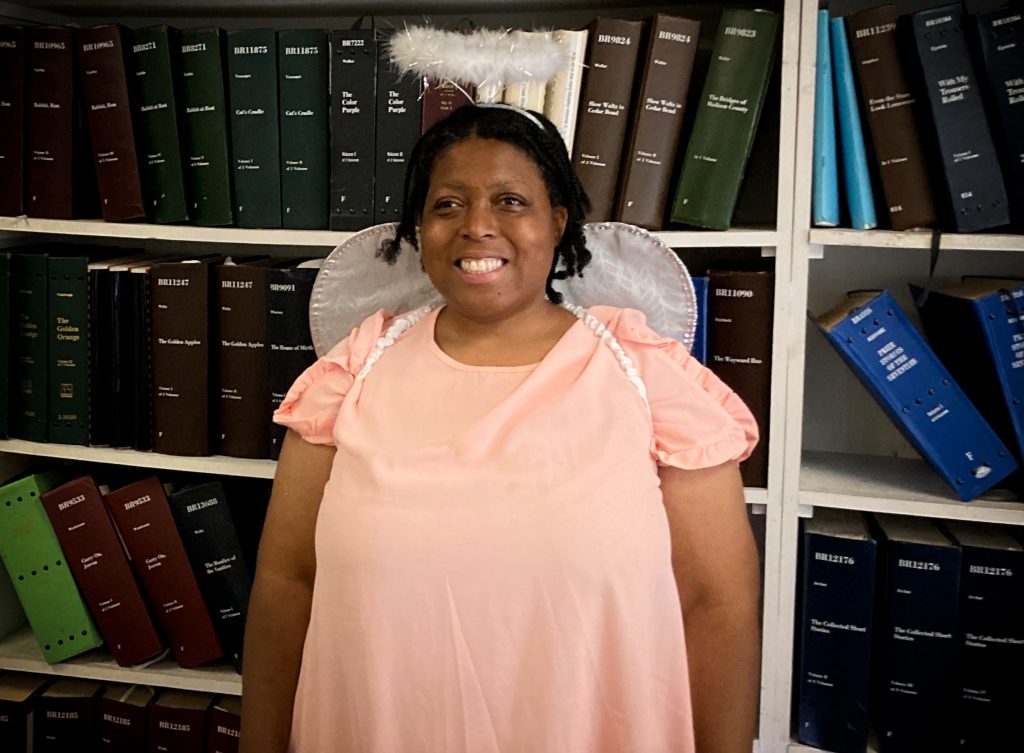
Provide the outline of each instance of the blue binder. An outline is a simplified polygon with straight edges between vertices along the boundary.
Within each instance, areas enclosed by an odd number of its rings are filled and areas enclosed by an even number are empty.
[[[813,156],[812,189],[812,221],[815,226],[836,227],[839,223],[839,197],[835,121],[828,16],[828,10],[821,10],[818,15]]]
[[[835,88],[835,97],[838,116],[845,194],[851,225],[855,229],[869,229],[878,227],[868,167],[866,149],[858,109],[859,105],[844,22],[842,18],[834,18],[829,21],[831,29],[832,65]]]
[[[816,319],[819,328],[905,436],[950,486],[962,501],[973,499],[1008,476],[1017,466],[1010,452],[975,407],[887,291],[860,291],[850,294],[845,302]]]
[[[926,333],[936,353],[999,436],[1013,451],[1019,463],[1024,461],[1024,280],[969,278],[959,284],[928,292],[911,285],[911,292],[917,304]]]
[[[695,293],[696,299],[697,320],[693,346],[690,354],[705,366],[707,362],[707,317],[708,313],[707,294],[709,279],[705,276],[691,278]]]

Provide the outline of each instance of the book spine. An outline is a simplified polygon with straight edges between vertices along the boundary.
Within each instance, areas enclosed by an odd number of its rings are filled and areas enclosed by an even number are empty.
[[[432,78],[427,78],[423,80],[421,120],[421,133],[425,133],[436,124],[447,117],[456,110],[464,106],[473,104],[475,89],[473,85],[463,84],[457,85],[449,81],[442,81]]]
[[[961,551],[956,546],[938,546],[890,540],[886,544],[886,573],[881,628],[876,728],[882,753],[904,750],[941,750],[950,738],[952,713],[955,707],[955,638],[958,604]]]
[[[329,142],[329,68],[328,39],[325,31],[317,30],[290,30],[278,32],[280,97],[279,104],[281,144],[282,218],[284,227],[302,229],[327,229],[328,220],[330,147]]]
[[[110,271],[110,304],[113,317],[110,350],[111,357],[110,366],[111,376],[109,385],[110,395],[110,442],[113,447],[132,447],[132,429],[136,400],[135,396],[140,387],[134,371],[134,352],[137,345],[135,330],[137,323],[134,317],[132,279],[129,269]]]
[[[110,446],[112,435],[113,383],[113,348],[115,319],[112,308],[111,287],[111,275],[106,267],[88,269],[89,303],[89,444],[95,446]]]
[[[376,110],[378,51],[374,30],[332,31],[330,115],[330,229],[337,231],[360,230],[373,224],[374,171],[376,134]]]
[[[12,321],[11,358],[12,369],[10,379],[16,390],[10,401],[10,433],[12,437],[45,443],[47,436],[47,383],[48,347],[47,324],[48,289],[47,256],[42,253],[18,253],[11,256]]]
[[[638,52],[642,39],[643,23],[610,18],[598,18],[591,22],[573,153],[573,165],[592,204],[591,210],[587,217],[588,221],[601,222],[612,220],[636,69]]]
[[[107,221],[119,221],[146,217],[130,106],[121,29],[115,24],[78,30],[76,37],[77,61],[91,140],[103,219]]]
[[[36,706],[33,716],[33,753],[91,753],[95,740],[95,716],[99,693],[102,687],[98,682],[75,680],[74,695],[51,696],[46,690],[36,698]]]
[[[236,30],[227,33],[227,52],[228,86],[235,208],[238,226],[248,228],[280,228],[282,224],[278,108],[277,40],[274,30]]]
[[[4,750],[16,751],[18,753],[29,750],[28,743],[30,737],[28,733],[31,716],[32,697],[19,701],[0,700],[0,742],[5,746]]]
[[[923,150],[919,139],[920,125],[914,109],[917,99],[908,81],[900,54],[896,35],[897,10],[892,4],[855,12],[846,18],[846,24],[856,75],[860,86],[861,104],[865,109],[890,226],[894,231],[933,225],[937,217]]]
[[[167,454],[200,456],[212,454],[215,446],[213,442],[217,414],[212,401],[212,374],[216,374],[214,357],[217,351],[211,348],[210,265],[203,263],[168,263],[155,266],[151,275],[151,303],[154,451]]]
[[[193,697],[201,697],[207,702],[207,707],[197,708],[166,705],[162,702],[169,693],[165,691],[156,702],[150,705],[148,717],[148,750],[157,753],[165,751],[176,753],[206,753],[207,716],[208,706],[213,700],[212,696],[205,694],[189,694]]]
[[[39,26],[29,28],[27,110],[26,212],[29,216],[58,219],[74,218],[73,190],[73,156],[77,115],[73,78],[74,32],[70,27]]]
[[[0,559],[11,578],[20,601],[46,661],[51,665],[102,645],[102,640],[67,565],[64,554],[40,500],[41,495],[54,487],[54,476],[38,474],[24,477],[0,487]]]
[[[207,753],[238,753],[241,724],[240,709],[229,709],[217,704],[210,710],[207,741]]]
[[[662,228],[677,151],[700,33],[700,22],[659,13],[654,18],[648,36],[647,46],[642,63],[641,79],[631,117],[622,164],[621,185],[614,215],[616,220],[654,230]]]
[[[1024,16],[1018,7],[1006,6],[995,10],[978,14],[975,18],[980,43],[979,62],[984,71],[980,77],[991,107],[991,120],[1001,157],[1004,177],[1011,202],[1011,211],[1018,226],[1024,226]]]
[[[708,367],[738,394],[754,415],[760,431],[760,441],[754,452],[740,466],[745,487],[767,487],[771,379],[774,287],[774,275],[764,272],[713,271],[709,272],[708,309]]]
[[[119,539],[96,485],[90,477],[82,477],[43,494],[42,502],[72,573],[108,646],[119,666],[130,666],[139,664],[158,655],[164,648],[124,553]]]
[[[25,159],[26,35],[23,27],[10,25],[0,25],[0,69],[6,72],[0,79],[0,171],[5,177],[0,183],[0,216],[17,216],[25,213]]]
[[[816,226],[834,227],[839,225],[839,201],[835,114],[829,33],[828,10],[819,10],[818,15],[816,50],[815,102],[812,185],[812,223]]]
[[[267,361],[269,405],[268,415],[272,415],[282,402],[288,390],[301,373],[316,360],[309,324],[309,303],[317,269],[268,269],[267,315]],[[287,430],[284,426],[269,422],[270,458],[277,460]]]
[[[532,79],[524,82],[513,82],[507,83],[502,94],[502,102],[512,105],[539,113],[545,113],[545,101],[547,82]],[[512,34],[513,38],[521,40],[525,45],[532,35],[539,35],[547,39],[551,39],[551,32],[514,30]]]
[[[958,634],[958,677],[959,707],[957,737],[963,750],[997,750],[1017,732],[1016,716],[1024,699],[1019,681],[1021,671],[1024,667],[1024,604],[1019,596],[1024,590],[1024,553],[1019,549],[992,548],[963,545]]]
[[[911,25],[928,101],[945,179],[945,197],[950,208],[953,225],[958,232],[976,232],[1010,224],[1008,201],[994,144],[992,140],[963,28],[963,14],[959,5],[947,5],[939,8],[921,11],[911,15]]]
[[[99,700],[96,720],[98,749],[97,753],[126,753],[131,750],[140,753],[146,750],[146,726],[148,706],[122,702],[105,694]]]
[[[149,215],[154,223],[185,222],[190,218],[183,162],[183,135],[180,119],[178,83],[180,79],[180,39],[177,31],[163,25],[128,31],[127,36],[130,52],[128,61],[143,184]]]
[[[401,217],[406,167],[413,147],[420,136],[422,107],[420,100],[420,81],[414,77],[404,76],[394,68],[387,55],[387,41],[381,41],[378,46],[378,84],[376,106],[377,125],[374,194],[374,224],[399,221]]]
[[[47,440],[55,443],[85,445],[89,442],[89,360],[90,355],[88,259],[83,257],[51,257],[47,261],[48,278],[47,335],[48,340],[47,395]]]
[[[709,279],[706,275],[691,278],[695,295],[695,308],[697,320],[695,330],[693,346],[691,353],[701,364],[707,365],[708,315],[708,301]]]
[[[223,59],[222,30],[215,28],[182,30],[180,37],[181,63],[181,103],[185,128],[186,174],[190,189],[193,221],[200,226],[230,226],[234,221]]]
[[[198,666],[221,656],[222,651],[170,511],[164,491],[156,477],[150,477],[108,493],[104,500],[155,609],[157,618],[167,635],[176,659],[180,666],[188,668]]]
[[[775,57],[779,16],[774,12],[728,9],[723,14],[712,52],[712,59],[701,95],[692,133],[688,142],[672,207],[671,221],[707,228],[724,230],[730,228],[743,176],[752,146]]]
[[[268,446],[270,415],[266,410],[267,380],[267,271],[265,267],[248,265],[219,265],[216,269],[217,324],[218,344],[220,453],[232,457],[267,458],[269,454]]]
[[[972,499],[1008,476],[1017,467],[1008,450],[985,421],[888,292],[883,291],[830,328],[823,330],[827,338],[899,429],[962,500]]]
[[[0,253],[0,365],[5,363],[6,367],[0,367],[0,439],[8,439],[10,423],[9,417],[11,408],[10,375],[14,367],[11,359],[12,305],[13,300],[11,282],[11,256],[7,253]]]
[[[843,180],[846,204],[850,217],[851,228],[860,230],[871,229],[878,227],[866,149],[859,111],[859,102],[855,84],[853,67],[843,18],[834,18],[829,21],[836,108],[842,156]]]
[[[223,488],[218,481],[184,489],[170,496],[169,504],[205,602],[226,655],[241,674],[244,631],[251,586],[251,576],[247,569]]]
[[[138,270],[132,270],[131,281],[131,298],[133,326],[132,331],[133,340],[134,408],[132,412],[131,437],[131,446],[138,451],[148,451],[153,449],[154,434],[153,425],[153,402],[152,333],[150,271],[149,266]]]
[[[545,96],[543,114],[555,125],[565,142],[567,151],[570,156],[574,153],[574,143],[582,86],[584,58],[586,53],[588,38],[588,30],[557,30],[552,32],[552,39],[567,48],[566,66],[549,81]]]
[[[836,753],[863,752],[867,746],[870,685],[870,667],[876,555],[876,541],[869,539],[854,539],[804,531],[803,543],[801,633],[798,678],[797,735],[799,742]]]

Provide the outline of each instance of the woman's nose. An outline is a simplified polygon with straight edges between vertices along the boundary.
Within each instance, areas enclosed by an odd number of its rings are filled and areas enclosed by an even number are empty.
[[[496,222],[493,209],[488,202],[472,202],[468,206],[464,216],[464,220],[462,232],[465,237],[475,239],[493,236],[496,231]]]

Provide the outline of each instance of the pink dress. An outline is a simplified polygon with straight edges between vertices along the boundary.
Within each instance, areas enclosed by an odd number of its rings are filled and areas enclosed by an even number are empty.
[[[337,445],[337,452],[316,525],[316,581],[295,703],[290,751],[301,753],[686,753],[694,749],[683,627],[657,470],[658,463],[694,469],[746,457],[758,439],[755,421],[738,397],[676,342],[658,337],[633,310],[596,307],[590,311],[615,337],[640,372],[650,409],[609,346],[578,320],[539,364],[517,367],[470,367],[448,357],[434,342],[434,311],[386,348],[364,378],[356,378],[391,320],[378,312],[299,377],[274,418],[311,442]]]

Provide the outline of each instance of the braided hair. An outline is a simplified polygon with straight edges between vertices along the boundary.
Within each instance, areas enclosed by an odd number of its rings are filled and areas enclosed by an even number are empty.
[[[428,130],[418,141],[411,154],[406,173],[402,213],[395,238],[384,242],[379,253],[389,263],[394,264],[400,254],[400,243],[404,240],[418,250],[416,229],[426,201],[431,173],[438,158],[448,148],[469,138],[492,139],[502,141],[518,148],[536,164],[544,181],[551,205],[564,207],[567,211],[566,227],[556,247],[551,269],[546,282],[546,295],[552,303],[561,303],[562,295],[553,288],[552,281],[580,275],[591,259],[591,252],[587,249],[583,232],[585,217],[591,207],[589,199],[573,169],[564,143],[556,127],[541,114],[530,112],[543,125],[542,129],[528,117],[509,108],[466,105],[460,108]]]

